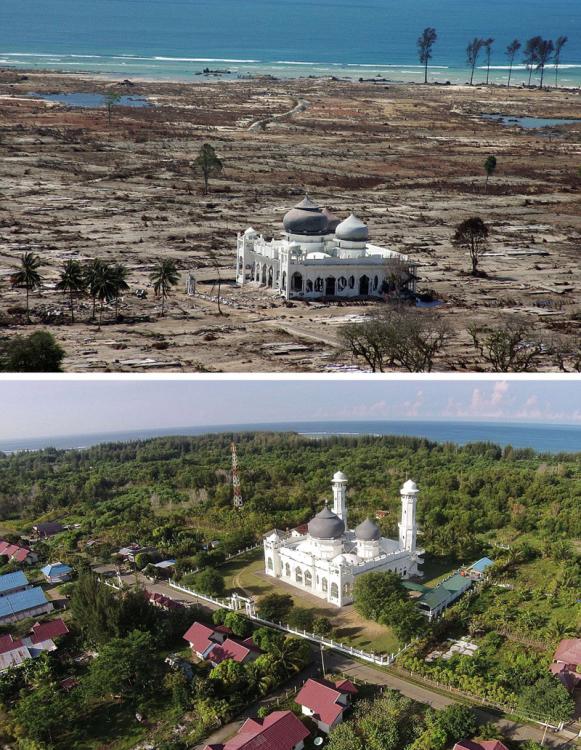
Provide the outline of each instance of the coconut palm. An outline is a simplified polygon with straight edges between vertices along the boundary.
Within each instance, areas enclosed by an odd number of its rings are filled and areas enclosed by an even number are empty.
[[[74,296],[82,294],[86,288],[86,278],[80,263],[76,260],[67,260],[64,264],[60,273],[60,279],[55,288],[69,295],[69,300],[71,316],[71,321],[74,325],[75,320],[74,315]]]
[[[523,60],[529,72],[528,87],[530,87],[534,67],[538,64],[539,58],[538,54],[539,44],[543,41],[541,36],[535,36],[528,40],[525,47]]]
[[[128,270],[126,266],[118,262],[113,265],[111,270],[114,278],[116,289],[114,298],[115,302],[115,317],[118,318],[119,314],[119,300],[121,293],[128,290],[129,286],[126,280],[128,275]]]
[[[554,53],[555,77],[555,86],[558,87],[558,83],[559,67],[561,62],[561,58],[562,50],[565,45],[568,41],[568,36],[561,36],[557,38],[554,47]]]
[[[26,252],[21,256],[20,265],[11,276],[11,283],[13,287],[26,288],[26,307],[27,321],[30,322],[29,307],[29,298],[30,292],[40,288],[42,284],[43,277],[38,270],[41,264],[41,260],[39,256],[31,252]]]
[[[279,669],[286,675],[298,672],[304,665],[304,642],[296,638],[286,638],[272,644],[270,652],[277,664]]]
[[[552,40],[541,39],[537,46],[537,69],[541,71],[540,84],[540,88],[543,88],[545,69],[546,65],[552,59],[554,48],[554,44]]]
[[[487,63],[487,68],[486,85],[490,84],[489,83],[490,67],[491,63],[492,47],[494,40],[493,38],[489,38],[483,41],[483,45],[482,45],[485,50],[486,57]]]
[[[420,63],[424,65],[424,83],[428,84],[428,67],[429,61],[432,57],[432,50],[434,45],[437,40],[437,30],[431,27],[426,27],[418,39],[417,44],[418,52]]]
[[[470,85],[473,85],[474,74],[479,55],[481,50],[485,44],[485,40],[475,37],[468,45],[466,50],[467,62],[471,70]]]
[[[153,271],[150,275],[150,281],[152,282],[154,291],[157,296],[162,298],[161,316],[163,317],[165,313],[165,302],[170,293],[172,288],[178,283],[180,278],[175,260],[169,259],[160,259],[155,266]]]
[[[89,288],[93,301],[93,319],[95,315],[95,308],[97,300],[100,302],[99,318],[99,328],[101,328],[104,303],[113,301],[116,297],[118,293],[118,280],[114,266],[97,259],[91,263],[88,273],[90,274],[89,284]]]
[[[516,54],[520,50],[522,45],[518,39],[514,39],[506,48],[506,55],[509,60],[509,73],[507,87],[510,88],[513,67]]]
[[[98,258],[94,258],[88,265],[85,270],[85,283],[90,295],[92,299],[92,319],[95,320],[96,311],[97,291],[98,281],[103,272],[102,269],[104,262]]]

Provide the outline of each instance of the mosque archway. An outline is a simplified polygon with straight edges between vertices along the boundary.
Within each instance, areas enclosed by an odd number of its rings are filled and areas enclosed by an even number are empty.
[[[273,561],[271,557],[268,557],[267,560],[267,569],[269,570],[273,570]]]
[[[266,285],[267,281],[267,270],[266,265],[263,265],[262,272],[262,279],[261,277],[262,284]]]
[[[324,289],[324,282],[322,278],[319,277],[315,280],[314,285],[314,291],[318,293],[322,293]]]
[[[291,290],[295,292],[301,292],[303,289],[303,278],[301,273],[295,272],[291,278]]]
[[[304,582],[305,586],[310,587],[312,587],[312,574],[307,570],[304,575]]]
[[[359,292],[360,296],[367,296],[369,293],[369,278],[366,274],[360,277],[359,284]]]
[[[282,282],[281,287],[284,292],[286,290],[287,280],[287,276],[286,272],[283,272],[282,277]]]
[[[340,292],[344,291],[347,285],[347,280],[344,276],[340,277],[339,278],[337,282],[337,288],[339,292]]]
[[[268,286],[271,287],[273,286],[273,268],[271,267],[269,267],[268,272]]]
[[[338,601],[339,595],[339,589],[337,583],[331,583],[330,595],[332,599],[337,599]]]
[[[325,593],[327,593],[328,589],[328,581],[326,577],[323,577],[321,583],[322,587],[322,591]]]
[[[298,566],[295,571],[295,579],[297,583],[303,583],[303,575],[302,571]]]
[[[312,280],[307,280],[306,283],[306,292],[308,293],[312,293],[313,291],[313,284]]]
[[[325,296],[334,296],[335,294],[336,284],[335,277],[327,277],[325,280]]]
[[[285,565],[285,576],[289,578],[291,577],[291,568],[289,563],[287,562]]]

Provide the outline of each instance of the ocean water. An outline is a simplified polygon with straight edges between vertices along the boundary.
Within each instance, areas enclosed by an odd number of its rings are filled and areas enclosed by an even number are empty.
[[[561,85],[581,86],[581,0],[573,0],[431,0],[0,0],[0,66],[98,72],[116,76],[182,80],[195,80],[205,67],[229,71],[229,78],[266,73],[279,77],[330,75],[358,78],[381,75],[392,80],[422,81],[422,72],[417,60],[416,39],[425,26],[435,26],[439,35],[432,62],[431,78],[438,81],[466,82],[465,48],[473,36],[495,38],[492,62],[492,80],[501,84],[507,77],[506,45],[515,38],[525,40],[537,34],[554,39],[563,34],[571,36],[562,56]],[[521,66],[516,69],[515,84],[525,80],[526,73]],[[547,82],[554,80],[551,69],[547,71]],[[484,72],[480,69],[476,80],[483,80]]]
[[[151,429],[132,431],[12,440],[0,440],[0,452],[8,453],[25,450],[35,450],[51,447],[64,449],[71,448],[85,448],[102,443],[133,441],[165,436],[193,436],[211,433],[239,433],[253,431],[296,432],[315,439],[331,435],[355,436],[360,435],[393,435],[422,437],[438,442],[450,442],[462,445],[473,442],[491,442],[502,446],[511,445],[516,448],[530,448],[543,453],[581,452],[581,425],[569,425],[522,423],[518,424],[504,423],[459,421],[455,422],[423,421],[362,421],[322,422],[295,422],[205,426]]]

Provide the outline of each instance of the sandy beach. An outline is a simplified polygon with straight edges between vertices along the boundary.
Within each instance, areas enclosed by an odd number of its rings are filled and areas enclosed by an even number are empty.
[[[412,256],[420,265],[419,290],[433,290],[455,335],[436,369],[471,371],[479,368],[465,328],[468,322],[493,322],[501,313],[524,316],[547,335],[576,340],[580,330],[581,123],[544,132],[483,120],[481,114],[575,119],[580,113],[581,93],[573,91],[545,91],[491,87],[399,85],[322,79],[171,82],[139,81],[115,88],[125,95],[147,98],[155,107],[115,109],[111,126],[103,109],[80,109],[29,97],[35,93],[104,93],[112,84],[105,77],[0,70],[0,281],[0,331],[8,335],[28,333],[37,328],[49,328],[67,352],[65,370],[77,372],[114,371],[330,371],[350,368],[353,363],[337,348],[340,324],[375,311],[375,303],[338,304],[286,303],[262,288],[233,286],[235,235],[250,225],[269,236],[278,235],[283,214],[307,192],[342,216],[353,210],[369,224],[372,240]],[[102,329],[89,322],[90,301],[84,301],[76,325],[69,325],[67,301],[53,289],[63,260],[96,257],[127,264],[131,289],[119,308],[124,319],[114,322],[114,308],[107,309]],[[476,213],[491,226],[491,244],[482,265],[486,278],[468,276],[469,259],[450,242],[457,222]],[[24,250],[32,250],[43,258],[44,289],[32,297],[32,326],[21,312],[25,294],[8,286],[11,270]],[[164,256],[176,258],[183,279],[170,301],[168,314],[162,319],[148,279],[154,259]],[[203,142],[214,145],[226,169],[207,197],[191,164]],[[489,154],[497,155],[498,168],[485,193],[483,162]],[[198,283],[196,296],[186,296],[185,281],[191,271]],[[217,277],[221,280],[221,313],[217,304]],[[138,288],[147,292],[145,300],[132,294]]]

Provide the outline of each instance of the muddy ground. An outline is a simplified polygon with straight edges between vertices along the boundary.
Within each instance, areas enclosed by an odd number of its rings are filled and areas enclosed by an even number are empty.
[[[552,117],[580,117],[581,92],[354,82],[306,79],[290,81],[255,80],[184,83],[140,82],[123,86],[89,76],[0,71],[0,335],[22,334],[48,327],[67,352],[66,371],[341,371],[354,365],[337,346],[340,323],[377,310],[377,303],[329,304],[286,303],[271,292],[250,285],[242,290],[233,285],[236,233],[250,226],[270,236],[279,234],[284,213],[307,192],[342,216],[353,210],[370,225],[371,241],[407,253],[420,263],[419,290],[432,290],[444,304],[437,310],[455,331],[437,370],[482,370],[465,329],[469,321],[495,323],[501,314],[524,316],[550,338],[558,336],[571,343],[580,337],[581,172],[581,123],[541,133],[481,120],[482,113]],[[66,301],[53,287],[64,259],[96,257],[127,264],[131,291],[122,300],[118,321],[113,307],[105,309],[101,330],[90,319],[91,303],[82,301],[78,322],[70,326]],[[27,97],[34,92],[105,92],[112,86],[124,93],[148,97],[154,108],[115,108],[111,125],[104,110],[75,109]],[[470,277],[468,257],[450,243],[455,224],[477,213],[491,226],[490,254],[481,261],[486,278]],[[31,297],[32,325],[23,313],[24,291],[10,288],[10,273],[24,250],[33,250],[43,258],[44,289]],[[148,278],[153,262],[163,255],[175,258],[183,275],[163,319]],[[205,196],[191,164],[203,142],[213,143],[226,168],[221,178],[213,181],[211,195]],[[485,193],[483,163],[489,154],[497,155],[498,168]],[[185,295],[187,273],[195,273],[199,295]],[[218,276],[221,281],[222,315],[216,302]],[[138,288],[148,291],[146,300],[132,294]],[[541,369],[556,369],[548,356]]]

